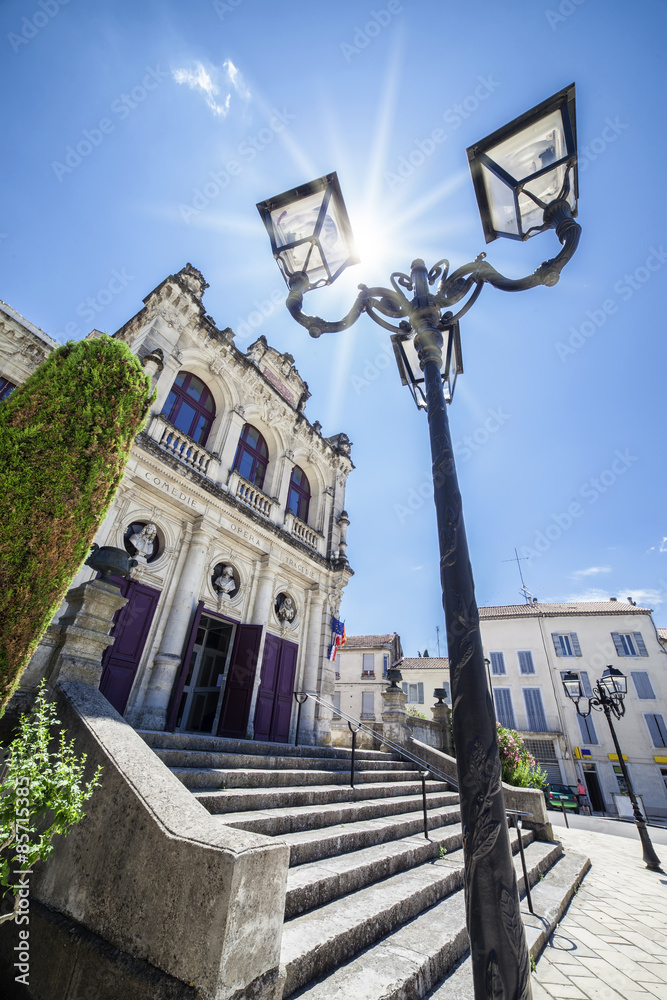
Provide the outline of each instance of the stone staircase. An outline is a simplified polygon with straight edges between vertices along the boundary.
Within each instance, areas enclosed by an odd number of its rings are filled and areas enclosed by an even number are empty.
[[[145,741],[204,806],[225,825],[274,837],[289,845],[290,855],[281,959],[286,975],[284,996],[312,1000],[415,1000],[427,997],[452,1000],[472,997],[463,891],[463,858],[458,795],[444,782],[427,780],[429,839],[424,838],[421,777],[416,766],[384,751],[357,750],[354,788],[350,787],[350,751],[341,748],[290,746],[185,734],[140,732]],[[522,834],[536,917],[524,911],[529,946],[537,956],[587,869],[587,859],[571,853],[564,857],[561,845],[535,841],[530,831]],[[521,895],[524,891],[516,830],[510,832]]]

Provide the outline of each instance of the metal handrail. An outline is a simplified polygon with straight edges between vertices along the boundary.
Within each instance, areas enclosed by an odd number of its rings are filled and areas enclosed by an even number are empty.
[[[424,836],[428,840],[428,829],[426,787],[426,778],[430,775],[448,783],[458,790],[458,781],[429,765],[425,761],[403,748],[390,738],[382,736],[359,720],[355,719],[318,696],[307,692],[295,692],[294,697],[298,705],[295,746],[298,745],[302,705],[310,698],[327,709],[333,711],[347,722],[352,738],[350,785],[354,789],[354,769],[356,745],[356,734],[360,730],[371,736],[378,741],[419,768],[422,787],[422,804],[424,828]],[[505,809],[508,821],[514,820],[517,829],[520,855],[529,910],[534,914],[522,837],[522,821],[524,817],[532,817],[534,813],[513,809]]]
[[[295,738],[295,745],[298,745],[299,730],[300,726],[301,707],[308,698],[312,698],[315,702],[332,711],[345,720],[348,724],[352,724],[410,762],[417,765],[420,770],[425,770],[435,777],[452,785],[454,789],[458,791],[458,784],[457,780],[433,767],[420,758],[406,750],[389,738],[381,735],[360,721],[335,708],[331,703],[325,701],[318,696],[307,692],[295,692],[294,696],[299,706],[297,716],[297,722]],[[300,696],[305,701],[299,701]]]

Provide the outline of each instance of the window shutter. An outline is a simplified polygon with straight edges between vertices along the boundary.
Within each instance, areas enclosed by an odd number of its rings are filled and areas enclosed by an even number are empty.
[[[633,636],[637,645],[637,648],[640,656],[648,656],[647,649],[642,636],[640,632],[632,632]]]
[[[402,682],[401,686],[404,694],[407,696],[408,692],[408,686],[407,682]]]
[[[572,646],[573,651],[573,655],[577,657],[581,657],[582,655],[577,633],[570,633],[570,638]]]
[[[442,686],[446,693],[445,697],[445,701],[449,701],[451,700],[450,691],[450,685],[448,681],[444,681],[442,685]]]
[[[491,652],[490,655],[492,674],[495,675],[506,675],[506,669],[504,659],[504,654],[501,652]]]
[[[535,674],[535,669],[531,651],[518,651],[519,666],[521,674]]]
[[[559,657],[563,656],[562,647],[559,638],[559,634],[556,633],[552,633],[552,639],[554,646],[556,654]]]
[[[577,714],[580,729],[582,742],[585,744],[593,745],[597,745],[598,741],[592,717],[583,718]]]
[[[424,686],[423,682],[419,682],[417,686],[418,688],[418,700],[419,705],[424,703]]]
[[[648,673],[644,671],[632,671],[631,674],[638,698],[641,699],[656,699]]]
[[[584,697],[588,698],[592,698],[593,694],[587,671],[579,671],[579,675],[581,682]]]
[[[545,732],[547,726],[541,694],[540,690],[536,688],[524,688],[523,691],[528,719],[528,724],[531,731],[538,732]]]
[[[619,633],[617,632],[612,632],[611,636],[614,643],[617,655],[622,657],[627,656]]]
[[[511,694],[510,690],[506,688],[494,688],[494,696],[498,721],[504,728],[516,729],[516,725],[514,715]]]
[[[644,717],[648,726],[652,741],[655,747],[662,747],[667,746],[667,730],[665,726],[663,715],[653,714],[646,714]]]
[[[340,692],[335,692],[333,698],[333,707],[334,711],[333,712],[334,716],[340,716],[340,702],[341,696]]]

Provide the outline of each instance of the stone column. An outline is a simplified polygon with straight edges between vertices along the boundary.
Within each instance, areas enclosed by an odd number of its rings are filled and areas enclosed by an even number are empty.
[[[141,725],[148,729],[163,730],[166,723],[171,692],[180,668],[185,644],[200,591],[213,529],[201,516],[196,519],[188,552],[185,560],[159,650],[154,659],[151,675],[141,714]]]
[[[68,607],[58,623],[58,634],[49,666],[48,681],[52,687],[59,681],[73,680],[87,683],[98,689],[102,674],[102,657],[107,647],[113,644],[114,640],[109,634],[114,616],[127,602],[127,598],[121,596],[119,587],[98,578],[71,589],[66,596]]]
[[[447,705],[443,702],[439,702],[432,706],[431,711],[433,721],[441,727],[442,731],[442,749],[444,753],[453,756],[453,746],[451,722],[451,711]]]
[[[410,735],[410,731],[407,724],[407,714],[405,710],[405,704],[408,696],[399,688],[389,687],[381,693],[383,706],[382,713],[383,735],[401,746],[405,745]]]
[[[323,612],[325,596],[318,587],[310,589],[310,603],[307,634],[304,634],[306,645],[302,689],[306,692],[321,695],[318,685],[320,668],[323,657],[322,644]],[[302,710],[299,741],[308,745],[315,745],[324,741],[328,732],[330,741],[330,718],[325,719],[323,715],[325,710],[310,698],[304,704]]]

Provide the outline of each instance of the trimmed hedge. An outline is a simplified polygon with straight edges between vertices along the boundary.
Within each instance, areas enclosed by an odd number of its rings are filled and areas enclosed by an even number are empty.
[[[59,348],[0,407],[0,716],[35,648],[85,558],[120,483],[134,437],[142,427],[155,396],[140,363],[124,343],[105,336],[99,339],[71,342]]]

